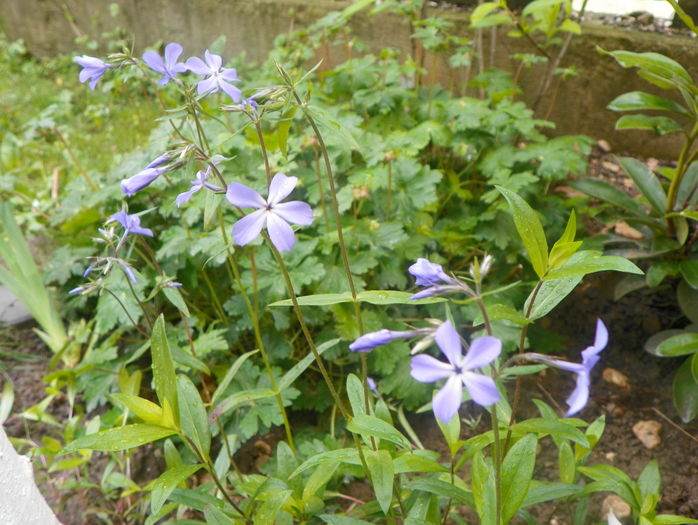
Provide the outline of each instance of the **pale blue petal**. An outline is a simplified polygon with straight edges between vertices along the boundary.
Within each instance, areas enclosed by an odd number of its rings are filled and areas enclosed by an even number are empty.
[[[206,63],[212,71],[218,72],[222,65],[222,58],[218,55],[209,52],[208,48],[204,53]]]
[[[218,83],[219,87],[236,103],[240,102],[241,98],[241,90],[219,78]]]
[[[164,54],[165,58],[165,62],[167,66],[167,69],[171,71],[172,67],[176,64],[179,57],[182,53],[183,49],[181,45],[175,42],[173,42],[168,44],[165,48]]]
[[[313,212],[311,207],[307,203],[300,201],[291,201],[277,204],[272,209],[272,213],[276,214],[285,220],[292,223],[302,225],[311,225],[313,221]]]
[[[191,189],[185,192],[179,194],[176,198],[176,204],[178,208],[187,203],[190,199],[192,195],[201,190],[202,186],[198,184],[193,185]]]
[[[219,87],[217,82],[215,76],[210,77],[201,81],[197,85],[197,91],[200,96],[207,93],[214,93],[218,91]]]
[[[484,375],[466,371],[461,374],[462,379],[473,401],[482,406],[489,406],[497,402],[501,399],[501,395],[496,386],[494,380],[490,377]]]
[[[458,411],[462,400],[462,383],[459,377],[454,375],[450,377],[444,385],[433,398],[432,403],[434,413],[438,419],[444,423],[448,423]]]
[[[158,73],[165,75],[167,74],[166,68],[161,56],[156,52],[152,50],[148,50],[143,54],[142,58],[143,60],[149,68]]]
[[[569,409],[565,415],[567,417],[573,415],[582,410],[588,401],[589,395],[589,386],[590,382],[589,375],[584,372],[580,372],[577,376],[576,386],[572,393],[566,401],[569,407]]]
[[[496,359],[501,354],[501,341],[495,337],[489,336],[477,338],[473,340],[462,364],[462,370],[471,370],[484,367]]]
[[[233,227],[233,236],[236,244],[243,246],[254,240],[259,236],[266,221],[267,211],[262,209],[245,216],[236,222]]]
[[[272,206],[276,205],[290,194],[298,183],[298,178],[293,176],[289,177],[282,173],[277,173],[273,178],[269,187],[269,192],[267,201]]]
[[[379,346],[385,345],[396,339],[414,337],[415,333],[411,331],[395,331],[384,329],[378,331],[365,334],[356,339],[353,343],[349,345],[349,349],[353,351],[367,352]]]
[[[238,183],[232,183],[228,185],[226,193],[226,199],[235,206],[242,208],[266,208],[267,204],[260,194],[245,185]]]
[[[238,75],[237,74],[236,69],[232,68],[225,68],[227,69],[223,69],[219,74],[219,77],[228,82],[235,82],[239,81]]]
[[[436,330],[435,337],[436,342],[439,347],[452,365],[458,365],[462,355],[462,348],[460,338],[450,321],[446,321]]]
[[[288,223],[278,216],[273,213],[267,213],[267,229],[269,233],[270,240],[279,251],[282,252],[290,251],[296,243],[294,231],[293,230]]]
[[[418,381],[423,382],[434,382],[450,376],[454,374],[454,369],[452,365],[442,362],[431,356],[426,354],[421,354],[412,358],[411,363],[411,376]]]
[[[187,69],[198,75],[203,76],[208,76],[213,73],[210,69],[200,58],[196,57],[189,57],[184,64]]]
[[[124,210],[118,212],[111,215],[110,218],[120,223],[124,228],[128,228],[129,221],[129,217]]]

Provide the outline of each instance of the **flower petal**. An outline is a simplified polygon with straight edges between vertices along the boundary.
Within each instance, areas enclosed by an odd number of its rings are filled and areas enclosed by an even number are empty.
[[[492,362],[500,355],[502,345],[500,340],[495,337],[489,336],[477,338],[473,340],[462,364],[463,370],[471,370],[484,367]]]
[[[193,194],[201,190],[202,186],[198,184],[194,184],[191,189],[185,192],[178,194],[175,201],[178,208],[187,203],[190,199]]]
[[[273,178],[270,184],[267,201],[272,207],[287,197],[294,189],[298,182],[298,178],[293,176],[287,176],[282,173],[277,173]]]
[[[588,373],[582,372],[577,374],[576,386],[572,393],[566,401],[569,406],[569,409],[565,415],[566,418],[582,410],[588,401],[589,395],[589,387],[590,381]]]
[[[218,72],[222,65],[222,60],[221,56],[211,53],[207,49],[204,54],[206,63],[207,63],[212,71]]]
[[[601,319],[597,319],[597,324],[594,344],[594,348],[599,352],[607,346],[608,342],[608,331]]]
[[[436,343],[453,366],[459,365],[462,358],[462,349],[460,337],[450,321],[446,321],[436,330],[435,337]]]
[[[230,84],[219,78],[218,83],[219,87],[236,103],[239,103],[241,99],[241,90],[231,84]]]
[[[234,68],[225,68],[219,72],[219,77],[228,82],[235,82],[239,81],[236,69]]]
[[[122,180],[121,185],[122,192],[127,196],[131,196],[149,185],[159,177],[163,173],[164,169],[154,168],[147,168],[129,178]]]
[[[200,96],[207,93],[214,93],[219,90],[219,86],[215,76],[212,76],[208,78],[201,81],[197,84],[197,91]]]
[[[167,45],[164,52],[165,62],[169,71],[176,64],[179,57],[182,54],[183,50],[182,46],[179,43],[173,42]]]
[[[497,388],[493,379],[485,375],[472,372],[465,371],[461,375],[463,381],[473,401],[482,406],[488,406],[497,402],[501,399],[501,395]]]
[[[452,365],[442,362],[431,356],[426,354],[421,354],[412,358],[411,363],[411,376],[418,381],[423,382],[434,382],[453,375],[455,371]]]
[[[192,72],[198,75],[203,76],[208,76],[213,73],[209,67],[204,61],[197,57],[191,57],[186,60],[184,64],[187,69]]]
[[[280,252],[290,251],[296,243],[295,235],[292,228],[284,219],[273,213],[267,213],[267,228],[269,235],[271,241]]]
[[[152,50],[148,50],[142,55],[142,59],[150,69],[161,74],[166,75],[167,73],[164,63],[161,56],[157,52]]]
[[[416,262],[408,268],[409,273],[416,277],[416,286],[427,286],[439,284],[443,282],[450,283],[454,280],[443,271],[442,265],[436,263],[432,263],[424,258],[418,258]]]
[[[462,382],[458,376],[453,374],[434,397],[432,401],[433,410],[436,417],[444,423],[448,423],[458,411],[462,400]]]
[[[313,212],[311,207],[307,203],[300,201],[291,201],[277,204],[272,209],[272,213],[276,214],[285,220],[292,223],[306,226],[312,224],[313,220]]]
[[[367,352],[379,346],[385,345],[396,339],[405,338],[410,338],[416,335],[413,331],[394,331],[386,329],[383,329],[378,331],[365,334],[356,339],[353,343],[349,345],[349,349],[353,351]]]
[[[258,237],[266,221],[267,215],[267,211],[262,209],[247,215],[236,222],[233,227],[233,236],[236,243],[241,246],[244,246]]]
[[[226,193],[226,199],[235,206],[242,208],[266,208],[267,204],[260,194],[245,185],[238,183],[232,183],[228,185]]]
[[[110,216],[110,219],[114,220],[120,223],[124,228],[128,228],[129,217],[124,210],[115,213]]]

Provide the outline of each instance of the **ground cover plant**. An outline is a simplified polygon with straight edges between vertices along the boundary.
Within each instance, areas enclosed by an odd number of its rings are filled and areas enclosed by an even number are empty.
[[[605,255],[579,235],[574,204],[549,191],[570,173],[582,173],[591,140],[582,136],[547,138],[540,129],[551,126],[516,99],[515,79],[501,71],[484,71],[473,80],[483,97],[460,96],[424,82],[420,61],[392,50],[355,55],[338,64],[306,65],[362,4],[357,4],[280,44],[266,64],[224,63],[215,41],[202,56],[191,56],[175,41],[134,56],[128,49],[102,57],[75,56],[83,88],[117,99],[123,95],[115,86],[142,91],[162,108],[145,145],[96,178],[81,172],[69,182],[65,199],[45,220],[63,231],[61,255],[48,265],[50,281],[70,295],[65,316],[75,322],[70,342],[80,361],[57,367],[47,379],[54,392],[66,391],[70,409],[60,437],[38,449],[54,470],[75,469],[84,473],[76,487],[92,486],[87,469],[95,451],[108,452],[99,487],[106,504],[93,512],[99,520],[132,523],[443,523],[479,519],[480,523],[537,522],[536,505],[551,501],[567,506],[575,523],[587,523],[591,494],[611,490],[625,500],[640,523],[691,523],[696,521],[656,512],[660,494],[659,465],[650,461],[637,481],[612,466],[587,464],[604,428],[603,417],[589,424],[575,416],[588,401],[591,372],[610,338],[602,319],[576,361],[559,358],[546,343],[550,335],[534,323],[555,308],[588,274],[608,270],[638,275],[643,272],[623,256]],[[538,417],[522,419],[520,377],[548,367],[568,372],[575,385],[564,414],[537,400]],[[270,461],[251,474],[240,471],[233,455],[242,443],[277,424],[285,432]],[[156,441],[167,465],[158,478],[140,484],[130,476],[136,448]],[[433,411],[448,447],[448,458],[426,448],[410,424],[411,413]],[[555,481],[533,479],[538,442],[549,435],[559,454]],[[458,411],[463,400],[473,400],[491,429],[464,441]],[[418,3],[406,9],[426,48],[446,43],[427,39],[441,24],[418,19]],[[371,496],[360,500],[344,492],[354,478],[370,482]],[[468,41],[450,39],[462,61]],[[312,424],[296,422],[300,410],[313,411]],[[345,34],[347,50],[362,46]],[[48,417],[39,405],[33,415]]]

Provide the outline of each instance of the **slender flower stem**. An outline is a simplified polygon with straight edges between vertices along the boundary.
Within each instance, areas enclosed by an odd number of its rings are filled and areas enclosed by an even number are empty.
[[[666,209],[667,213],[673,212],[681,182],[689,164],[691,159],[695,156],[695,153],[689,156],[690,150],[698,136],[698,121],[694,126],[691,132],[687,137],[679,157],[676,172],[670,184],[667,194],[667,205]],[[675,227],[673,217],[667,219],[669,230],[673,233]]]
[[[234,275],[234,279],[237,284],[247,308],[252,322],[255,339],[273,390],[275,391],[275,397],[283,420],[285,431],[289,446],[294,453],[296,451],[293,437],[287,413],[284,406],[281,394],[278,390],[277,384],[267,355],[261,334],[257,312],[252,303],[243,285],[238,265],[229,249],[226,249],[228,264]],[[219,220],[225,246],[228,246],[228,239],[223,220],[222,213],[219,207]]]
[[[315,162],[315,168],[318,185],[319,197],[322,212],[326,230],[329,234],[330,228],[330,224],[328,214],[326,201],[324,193],[324,188],[322,183],[322,179],[319,160],[319,156],[316,150],[314,148]]]
[[[260,144],[264,162],[267,182],[267,187],[270,187],[272,177],[270,164],[269,163],[268,155],[263,135],[259,118],[255,118],[250,116],[255,126],[258,137]]]
[[[502,521],[502,501],[501,484],[502,451],[499,433],[499,424],[496,409],[496,404],[491,409],[491,422],[494,436],[493,447],[493,457],[495,481],[495,525],[501,525]]]

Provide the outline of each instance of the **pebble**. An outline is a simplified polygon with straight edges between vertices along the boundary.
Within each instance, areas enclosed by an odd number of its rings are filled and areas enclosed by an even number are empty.
[[[611,151],[611,147],[607,140],[602,139],[597,141],[597,145],[601,151],[605,153],[609,153]]]
[[[627,376],[620,372],[612,368],[605,368],[602,373],[603,380],[609,383],[622,388],[628,388],[629,386],[628,380]]]
[[[614,494],[610,494],[602,501],[602,514],[606,516],[611,509],[615,516],[620,519],[631,516],[632,511],[630,506],[621,498]]]
[[[651,449],[659,445],[661,442],[660,434],[662,429],[661,423],[653,420],[648,420],[646,421],[641,421],[635,424],[632,428],[633,432],[646,448]]]
[[[619,221],[615,223],[614,228],[615,233],[619,235],[630,239],[637,240],[644,238],[644,234],[629,225],[624,221]]]
[[[605,169],[610,171],[614,173],[619,173],[621,170],[620,166],[612,162],[608,161],[602,161],[601,166]]]
[[[609,452],[605,454],[605,457],[609,462],[613,462],[617,456],[617,453],[615,452]]]

